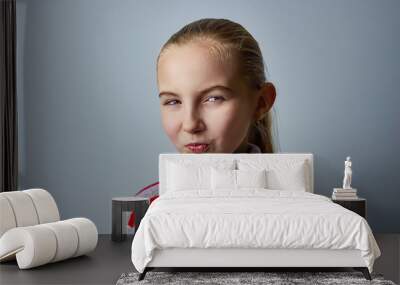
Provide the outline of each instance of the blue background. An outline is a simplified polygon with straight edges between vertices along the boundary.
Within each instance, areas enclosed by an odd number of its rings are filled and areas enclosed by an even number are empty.
[[[144,186],[158,180],[158,153],[176,151],[161,126],[156,80],[156,58],[162,45],[175,32],[189,22],[206,17],[227,18],[242,24],[259,42],[267,68],[267,77],[277,88],[274,128],[281,152],[309,152],[315,154],[315,193],[331,196],[332,187],[341,187],[345,157],[351,155],[353,162],[353,187],[358,188],[360,196],[367,198],[368,221],[375,232],[400,233],[400,224],[396,217],[400,217],[400,167],[398,149],[400,145],[399,125],[400,39],[400,1],[349,1],[184,1],[34,0],[17,0],[17,83],[19,122],[19,167],[20,189],[39,187],[49,190],[56,199],[63,219],[81,216],[87,217],[95,222],[100,233],[111,233],[111,197],[131,195]]]

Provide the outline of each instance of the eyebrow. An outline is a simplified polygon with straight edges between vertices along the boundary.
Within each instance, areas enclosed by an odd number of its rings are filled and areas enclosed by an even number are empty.
[[[218,90],[217,89],[233,93],[233,90],[230,88],[226,86],[220,85],[216,85],[207,88],[199,92],[199,94],[205,94],[214,90]],[[171,95],[180,97],[179,96],[179,95],[175,93],[168,91],[163,91],[159,93],[159,98],[160,98],[164,95]]]

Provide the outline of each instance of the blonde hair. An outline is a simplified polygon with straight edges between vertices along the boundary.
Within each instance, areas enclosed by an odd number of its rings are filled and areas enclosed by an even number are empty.
[[[193,22],[186,25],[170,37],[166,43],[162,46],[160,53],[157,59],[157,66],[160,57],[164,51],[173,45],[181,45],[195,41],[209,41],[210,52],[216,55],[222,60],[229,58],[234,54],[239,57],[240,67],[241,72],[250,88],[256,90],[260,89],[262,85],[266,82],[263,59],[261,51],[257,42],[251,34],[241,25],[230,20],[226,19],[205,18]],[[249,129],[248,136],[248,142],[252,143],[258,146],[262,153],[274,153],[276,149],[273,139],[272,130],[272,118],[271,111],[273,108],[259,120],[252,123]]]

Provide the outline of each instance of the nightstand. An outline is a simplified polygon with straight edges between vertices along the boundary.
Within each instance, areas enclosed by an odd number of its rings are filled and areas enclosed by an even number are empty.
[[[345,208],[354,212],[366,219],[366,199],[362,198],[354,198],[356,199],[348,200],[342,200],[332,199],[333,202],[338,204]]]
[[[112,198],[112,241],[122,241],[126,239],[127,235],[123,233],[123,227],[126,227],[128,225],[122,225],[123,221],[123,216],[126,212],[130,212],[133,210],[135,214],[135,234],[137,227],[138,229],[141,220],[145,214],[148,208],[150,203],[148,198],[142,197],[137,197],[118,197]]]

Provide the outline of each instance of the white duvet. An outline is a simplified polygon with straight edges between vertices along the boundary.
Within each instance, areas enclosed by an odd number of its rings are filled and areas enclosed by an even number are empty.
[[[197,248],[302,248],[331,249],[359,249],[367,267],[371,273],[374,261],[381,254],[369,226],[364,218],[334,203],[327,197],[306,192],[257,189],[242,190],[230,192],[220,192],[218,197],[204,193],[200,197],[197,191],[171,192],[163,195],[153,201],[141,222],[133,241],[131,256],[133,264],[138,271],[142,272],[148,263],[152,260],[154,249],[160,249],[173,247],[184,248],[192,247]]]

